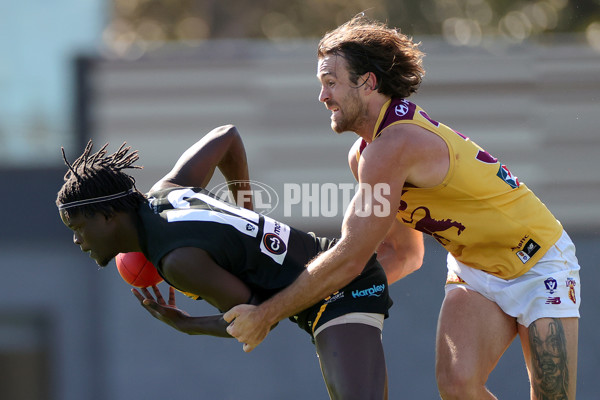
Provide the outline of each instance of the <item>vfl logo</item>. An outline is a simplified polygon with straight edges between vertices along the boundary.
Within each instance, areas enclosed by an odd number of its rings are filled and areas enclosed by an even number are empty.
[[[263,238],[263,243],[266,249],[270,252],[277,255],[283,254],[286,250],[286,246],[279,236],[273,233],[267,233]]]
[[[557,289],[557,281],[553,278],[547,278],[544,282],[546,289],[550,294],[553,294]]]
[[[430,235],[443,245],[450,243],[450,240],[438,234],[437,232],[445,231],[451,228],[456,228],[459,236],[466,227],[459,222],[448,219],[442,220],[437,220],[431,217],[430,211],[427,207],[421,206],[412,211],[410,220],[404,219],[403,217],[403,222],[410,224],[415,224],[414,229]],[[422,210],[426,213],[421,219],[415,222],[415,214],[418,210]]]

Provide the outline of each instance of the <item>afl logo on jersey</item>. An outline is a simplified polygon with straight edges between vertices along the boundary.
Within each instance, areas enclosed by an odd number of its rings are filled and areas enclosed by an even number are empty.
[[[263,244],[266,249],[270,252],[277,255],[283,254],[286,250],[286,246],[283,240],[277,235],[273,233],[266,233],[263,238]]]

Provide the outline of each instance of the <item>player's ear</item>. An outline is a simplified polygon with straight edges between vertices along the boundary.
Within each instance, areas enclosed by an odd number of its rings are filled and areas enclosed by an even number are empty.
[[[109,212],[103,213],[104,218],[106,223],[110,223],[113,222],[118,221],[119,217],[119,213],[118,213],[113,210],[112,210]]]
[[[372,91],[376,91],[379,87],[379,83],[375,74],[371,72],[367,72],[365,75],[365,86]]]

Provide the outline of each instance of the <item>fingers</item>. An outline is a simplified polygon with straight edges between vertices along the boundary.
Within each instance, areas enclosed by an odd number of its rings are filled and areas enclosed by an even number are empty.
[[[142,293],[144,294],[145,298],[150,298],[154,299],[154,298],[150,293],[146,287],[142,288],[141,289]]]
[[[155,294],[157,303],[158,303],[162,305],[166,305],[166,304],[162,295],[160,291],[156,285],[152,286],[152,287],[154,294]]]
[[[147,289],[148,288],[141,288],[143,295],[137,289],[133,288],[132,287],[131,291],[138,300],[140,301],[141,305],[147,308],[149,306],[153,308],[156,308],[157,302]]]
[[[133,288],[132,287],[131,291],[137,299],[141,302],[143,302],[145,298],[145,297],[141,295],[137,289]]]
[[[256,346],[252,346],[248,344],[245,344],[244,342],[243,347],[243,351],[247,353],[251,352],[255,347]]]
[[[223,315],[223,319],[230,324],[226,328],[227,333],[243,344],[243,351],[248,353],[258,346],[266,336],[269,331],[263,333],[259,323],[258,327],[250,315],[256,310],[256,306],[246,304],[242,304],[234,307]]]
[[[223,318],[226,322],[230,323],[240,314],[238,311],[238,307],[240,306],[235,306],[224,314],[223,317]],[[231,325],[227,328],[228,330],[229,333],[229,327],[233,326]]]
[[[171,285],[169,288],[169,305],[174,307],[176,306],[175,299],[175,291],[173,287]]]

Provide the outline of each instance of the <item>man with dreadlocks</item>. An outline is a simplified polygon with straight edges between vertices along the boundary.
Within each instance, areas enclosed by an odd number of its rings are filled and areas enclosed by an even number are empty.
[[[176,308],[174,288],[195,299],[203,299],[221,311],[243,303],[258,304],[292,283],[312,258],[334,245],[336,241],[317,237],[251,211],[252,203],[248,200],[243,208],[221,201],[204,189],[217,166],[229,182],[246,181],[246,185],[230,185],[234,190],[250,189],[244,146],[235,127],[230,125],[216,128],[183,153],[171,171],[154,185],[146,196],[135,188],[135,179],[122,170],[137,167],[138,153],[123,145],[113,155],[107,155],[107,144],[93,154],[91,140],[81,156],[71,165],[62,152],[69,170],[56,201],[62,222],[74,232],[73,241],[103,268],[120,252],[143,252],[169,285],[169,301],[165,301],[157,287],[153,287],[154,296],[146,289],[132,290],[143,306],[156,318],[186,334],[230,337],[222,315],[192,317]],[[310,335],[315,345],[327,389],[332,399],[387,399],[387,374],[381,339],[383,321],[392,303],[389,297],[385,273],[373,254],[356,278],[346,286],[289,318]]]

